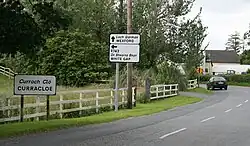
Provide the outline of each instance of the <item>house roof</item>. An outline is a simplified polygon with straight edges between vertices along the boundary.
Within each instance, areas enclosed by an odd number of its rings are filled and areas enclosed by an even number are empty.
[[[240,58],[238,54],[234,51],[218,50],[206,50],[206,60],[208,60],[208,59],[212,61],[214,63],[240,63]]]

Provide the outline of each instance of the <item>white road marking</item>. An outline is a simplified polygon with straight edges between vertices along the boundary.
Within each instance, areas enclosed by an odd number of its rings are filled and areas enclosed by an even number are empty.
[[[209,118],[202,120],[201,123],[214,119],[216,117],[209,117]]]
[[[226,113],[232,111],[232,109],[229,109],[225,111]]]
[[[243,105],[241,104],[240,104],[235,107],[239,107]]]
[[[247,103],[249,101],[247,100],[244,102]]]
[[[179,133],[183,131],[187,130],[187,128],[184,128],[177,130],[173,132],[166,134],[160,137],[160,139],[162,139],[169,136]]]

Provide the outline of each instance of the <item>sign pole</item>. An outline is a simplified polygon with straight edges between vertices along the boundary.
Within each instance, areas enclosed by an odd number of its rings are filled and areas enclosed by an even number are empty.
[[[21,95],[21,99],[20,104],[21,104],[20,109],[20,122],[23,122],[24,110],[23,111],[24,107],[24,95]]]
[[[133,68],[132,63],[127,63],[127,89],[128,87],[127,92],[127,105],[128,109],[132,109],[132,66]],[[132,33],[132,0],[127,0],[127,32],[128,34]]]
[[[47,95],[47,118],[46,116],[47,122],[49,120],[50,112],[50,106],[49,95]]]
[[[116,63],[116,76],[115,83],[116,81],[115,86],[115,111],[118,111],[119,104],[118,100],[118,96],[119,84],[119,63]]]

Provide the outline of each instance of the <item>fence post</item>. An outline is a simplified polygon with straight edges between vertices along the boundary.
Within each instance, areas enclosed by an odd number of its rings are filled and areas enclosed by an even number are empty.
[[[125,90],[122,90],[122,102],[123,108],[126,103],[125,102]]]
[[[60,95],[60,105],[59,103],[60,113],[59,112],[61,120],[63,117],[63,112],[62,114],[63,110],[63,103],[62,105],[63,99],[63,95]]]
[[[98,98],[99,100],[99,92],[97,90],[96,95],[96,113],[100,112],[99,111],[99,105],[98,100],[99,102]]]
[[[40,103],[40,97],[38,96],[36,96],[36,105],[37,103],[36,109],[36,113],[39,113],[40,111],[40,105],[39,107]],[[36,117],[36,120],[39,121],[39,117]]]
[[[81,91],[80,96],[79,101],[80,99],[79,103],[79,107],[80,109],[79,114],[81,117],[82,113],[82,99],[83,93]]]
[[[166,96],[166,85],[163,85],[163,95],[165,99]]]
[[[5,110],[4,109],[5,105],[5,101],[4,100],[0,100],[0,102],[1,106],[0,107],[2,106],[3,110],[2,109],[3,113],[3,118],[5,118]]]
[[[10,98],[7,98],[7,106],[9,107],[11,104]],[[7,112],[8,117],[10,118],[11,117],[10,113],[11,115],[10,109],[8,109]]]
[[[134,107],[136,107],[136,101],[137,91],[137,87],[134,87],[133,94]]]
[[[177,88],[176,93],[178,96],[179,92],[179,84],[177,84],[176,87]]]
[[[145,82],[145,95],[144,102],[148,101],[149,99],[150,101],[151,94],[150,92],[151,88],[150,90],[151,85],[150,80],[148,77]]]
[[[170,85],[169,88],[170,92],[170,96],[172,96],[172,85]]]
[[[114,97],[112,88],[110,92],[111,96],[110,101],[110,107],[112,111],[113,109],[113,101]]]

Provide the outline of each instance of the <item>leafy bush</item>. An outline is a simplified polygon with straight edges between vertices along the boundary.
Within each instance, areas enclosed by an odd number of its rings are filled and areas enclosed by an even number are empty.
[[[227,80],[230,82],[234,82],[238,83],[245,82],[250,82],[250,75],[248,74],[246,75],[236,75],[226,76]]]
[[[77,86],[81,86],[86,84],[92,82],[103,79],[108,78],[111,67],[108,64],[108,54],[107,45],[92,41],[92,36],[84,34],[77,30],[72,32],[65,31],[61,31],[56,34],[56,36],[47,40],[45,49],[43,50],[40,58],[41,60],[41,66],[39,70],[41,74],[49,74],[54,75],[58,78],[58,82],[60,85]]]
[[[190,80],[197,79],[198,75],[198,74],[195,67],[191,67],[191,68],[186,66],[184,67],[185,69],[186,75],[188,80]]]
[[[186,78],[185,75],[181,74],[180,70],[175,66],[174,65],[170,65],[165,62],[157,66],[157,68],[152,68],[142,71],[135,68],[133,70],[133,86],[136,86],[141,87],[145,86],[145,82],[146,78],[149,78],[152,85],[159,84],[179,84],[179,89],[181,90],[185,90],[187,86],[187,82],[188,83]],[[119,87],[126,87],[127,85],[127,69],[125,66],[124,68],[120,70],[119,83]],[[114,75],[111,79],[112,81],[110,85],[113,89],[114,85],[115,77]]]
[[[24,54],[19,52],[17,52],[17,53],[13,55],[9,54],[0,54],[0,65],[1,65],[5,67],[11,68],[14,72],[18,73],[27,74],[37,74],[37,70],[39,63],[37,60],[37,56],[36,55],[31,58]]]
[[[186,76],[182,74],[178,68],[173,63],[172,65],[166,62],[163,63],[157,66],[157,72],[155,77],[157,85],[158,84],[179,84],[179,90],[184,91],[187,87],[188,82]]]
[[[202,75],[201,77],[200,75],[200,80],[201,82],[205,82],[209,81],[209,79],[213,76],[211,75]]]

